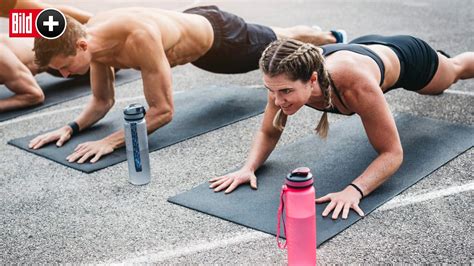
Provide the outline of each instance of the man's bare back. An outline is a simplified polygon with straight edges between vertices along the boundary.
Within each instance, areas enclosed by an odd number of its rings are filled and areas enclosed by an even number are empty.
[[[87,29],[89,44],[94,51],[91,61],[118,68],[131,68],[140,69],[142,60],[147,60],[154,55],[139,53],[133,53],[134,50],[140,49],[135,41],[133,41],[133,37],[140,34],[154,34],[161,39],[162,46],[171,67],[191,62],[197,59],[203,55],[211,48],[214,36],[212,27],[209,21],[205,18],[198,15],[182,13],[158,9],[140,8],[132,8],[116,9],[98,14],[91,19],[86,25]],[[130,55],[139,55],[134,57]]]

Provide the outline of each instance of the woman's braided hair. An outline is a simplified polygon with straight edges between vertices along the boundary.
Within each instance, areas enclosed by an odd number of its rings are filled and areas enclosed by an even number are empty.
[[[291,39],[273,41],[263,52],[259,62],[259,65],[264,74],[273,77],[284,73],[292,81],[300,80],[303,82],[308,82],[315,71],[318,77],[318,82],[324,96],[325,109],[332,107],[330,83],[331,85],[331,78],[324,66],[324,58],[314,45]],[[329,127],[327,113],[325,111],[315,130],[322,138],[326,138]],[[286,119],[280,108],[275,117],[273,123],[274,127],[281,131],[285,128],[283,124]]]

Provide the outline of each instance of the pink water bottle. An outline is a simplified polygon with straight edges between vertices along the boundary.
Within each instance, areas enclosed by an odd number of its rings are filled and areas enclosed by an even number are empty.
[[[315,190],[313,186],[313,177],[308,167],[301,167],[294,170],[286,177],[285,184],[282,188],[280,200],[280,206],[278,211],[277,238],[278,246],[282,249],[287,248],[288,252],[288,265],[316,265],[316,221],[315,198]],[[281,244],[279,240],[281,215],[285,212],[283,223],[286,240],[285,245]]]

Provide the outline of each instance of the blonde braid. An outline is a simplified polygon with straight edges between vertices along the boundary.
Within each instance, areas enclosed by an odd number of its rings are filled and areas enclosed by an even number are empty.
[[[285,124],[287,116],[283,113],[282,114],[282,109],[278,109],[277,113],[276,113],[274,118],[273,121],[273,125],[277,130],[282,131],[283,131],[285,127],[284,123]]]
[[[300,58],[300,57],[305,55],[309,50],[316,48],[312,45],[307,43],[305,43],[292,53],[279,62],[279,65],[283,65],[287,64],[287,63]]]

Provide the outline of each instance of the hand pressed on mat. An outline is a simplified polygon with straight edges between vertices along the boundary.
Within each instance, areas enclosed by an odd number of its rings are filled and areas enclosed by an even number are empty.
[[[106,139],[101,139],[103,140],[85,142],[78,145],[75,149],[73,153],[66,158],[69,162],[76,162],[81,164],[85,162],[92,157],[91,161],[89,162],[93,163],[97,162],[101,157],[114,151],[114,145]]]
[[[338,219],[339,215],[342,209],[342,219],[347,219],[349,212],[351,208],[357,212],[361,217],[364,217],[364,212],[360,209],[359,204],[361,197],[360,193],[352,187],[348,186],[343,190],[339,192],[334,193],[330,193],[322,197],[316,199],[315,202],[317,204],[324,203],[330,201],[330,202],[321,215],[325,217],[333,210],[332,219]]]
[[[59,148],[60,147],[71,138],[72,132],[72,130],[70,126],[65,126],[63,127],[58,129],[38,136],[34,138],[34,139],[30,141],[29,146],[30,149],[35,149],[35,150],[40,148],[46,144],[57,140],[56,144]]]
[[[214,188],[214,192],[218,192],[226,188],[225,192],[226,194],[231,192],[241,184],[250,183],[251,189],[257,189],[257,178],[252,170],[242,169],[241,170],[218,177],[216,177],[208,181],[211,183],[210,188]]]

